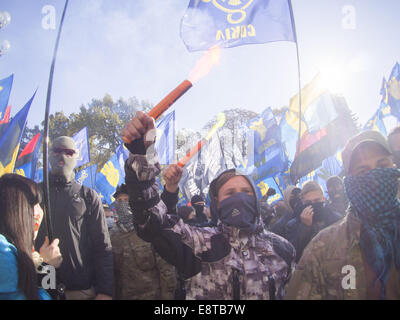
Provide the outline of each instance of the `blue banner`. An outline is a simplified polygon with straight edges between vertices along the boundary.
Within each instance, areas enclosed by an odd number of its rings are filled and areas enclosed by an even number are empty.
[[[10,93],[11,91],[13,80],[13,73],[12,75],[6,78],[0,80],[0,120],[4,118],[4,113],[8,105]]]
[[[159,159],[160,164],[170,164],[174,163],[175,147],[175,110],[161,119],[156,123],[157,137],[156,141],[155,146]]]
[[[125,162],[128,158],[130,153],[128,149],[125,147],[123,142],[121,140],[121,143],[116,150],[116,155],[120,166],[120,170],[123,178],[125,178],[125,172],[124,168],[125,166]]]
[[[280,200],[283,200],[283,194],[274,177],[268,177],[270,178],[265,178],[260,181],[257,181],[256,184],[258,188],[257,189],[258,197],[260,198],[266,194],[269,188],[271,188],[275,189],[276,193],[275,195],[269,197],[267,201],[268,204],[271,205]]]
[[[122,174],[123,169],[121,169],[116,155],[114,154],[109,161],[105,163],[102,169],[97,173],[95,185],[96,189],[103,198],[106,203],[110,205],[113,203],[114,199],[112,196],[115,192],[118,185],[124,183],[123,172]]]
[[[78,152],[78,157],[76,167],[79,167],[89,162],[90,162],[90,152],[88,136],[88,128],[87,126],[80,130],[79,132],[72,136],[76,144]]]
[[[249,143],[249,154],[246,165],[246,173],[251,174],[254,180],[258,180],[262,178],[276,175],[287,170],[288,162],[281,141],[281,130],[272,112],[271,108],[267,108],[261,115],[248,122],[248,135],[250,136]]]
[[[19,112],[15,116],[10,122],[2,134],[0,138],[0,177],[5,173],[12,173],[14,170],[15,163],[17,159],[17,155],[19,148],[21,138],[26,124],[26,120],[33,100],[35,96],[36,91],[31,98]]]
[[[242,45],[263,43],[279,41],[291,41],[295,42],[296,38],[293,27],[293,18],[290,0],[191,0],[181,22],[181,30],[180,35],[185,45],[189,51],[207,50],[211,47],[218,45],[224,48],[234,47]]]
[[[393,116],[395,116],[399,121],[400,119],[400,66],[398,62],[397,61],[395,65],[393,68],[389,78],[387,86],[388,92],[388,104],[391,108],[391,112]]]
[[[75,180],[82,185],[84,185],[92,189],[95,189],[96,176],[97,170],[97,164],[95,164],[79,171],[75,176]]]

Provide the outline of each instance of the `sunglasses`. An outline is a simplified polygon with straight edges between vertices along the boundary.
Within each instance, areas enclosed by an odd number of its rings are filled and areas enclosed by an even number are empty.
[[[58,148],[54,148],[53,151],[53,153],[57,155],[63,153],[68,156],[72,157],[76,152],[75,150],[71,149]]]

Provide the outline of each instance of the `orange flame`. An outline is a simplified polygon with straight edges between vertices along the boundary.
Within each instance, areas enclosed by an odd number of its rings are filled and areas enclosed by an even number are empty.
[[[195,66],[190,73],[189,76],[188,80],[193,84],[208,74],[211,70],[213,66],[218,64],[220,59],[220,55],[221,49],[218,45],[212,47],[197,61]]]

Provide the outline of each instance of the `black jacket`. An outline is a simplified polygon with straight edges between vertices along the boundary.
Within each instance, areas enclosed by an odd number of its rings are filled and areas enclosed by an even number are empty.
[[[66,183],[56,179],[50,175],[50,189],[51,217],[53,236],[60,240],[59,247],[64,260],[57,272],[57,280],[65,285],[67,290],[85,290],[93,286],[96,292],[112,296],[113,272],[113,262],[112,249],[102,204],[99,196],[94,190],[82,186],[75,181]],[[39,229],[38,235],[35,244],[38,252],[47,234],[45,221],[44,220]]]
[[[312,226],[307,226],[301,222],[300,216],[297,216],[289,221],[286,226],[286,235],[288,240],[292,243],[295,248],[296,252],[296,262],[299,261],[304,249],[311,240],[315,236],[323,229],[340,220],[342,216],[326,207],[325,206],[321,212],[321,219],[318,221],[313,221]]]

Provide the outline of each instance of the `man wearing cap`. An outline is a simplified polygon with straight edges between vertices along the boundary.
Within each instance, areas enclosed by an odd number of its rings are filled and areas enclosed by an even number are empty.
[[[135,226],[139,234],[144,240],[152,242],[157,251],[163,258],[176,266],[178,270],[186,279],[186,298],[190,300],[221,299],[282,299],[285,293],[284,287],[290,277],[292,264],[295,254],[293,246],[286,240],[270,232],[264,230],[260,214],[259,203],[256,196],[256,188],[251,178],[233,169],[225,171],[212,182],[209,189],[210,209],[212,215],[218,217],[219,222],[216,227],[200,228],[186,224],[176,215],[168,215],[166,206],[159,198],[158,188],[155,178],[160,171],[160,166],[154,148],[154,139],[147,140],[150,134],[154,134],[154,120],[147,115],[139,111],[124,129],[123,136],[132,142],[126,146],[132,152],[125,164],[126,181],[130,195],[130,200]],[[176,164],[177,176],[182,169]]]
[[[118,215],[118,219],[116,225],[111,233],[111,237],[114,261],[114,293],[113,298],[119,300],[173,300],[176,287],[176,277],[175,268],[160,257],[155,251],[151,244],[142,240],[137,234],[133,224],[132,213],[129,204],[129,198],[127,184],[121,184],[117,189],[113,196],[116,200],[116,207]]]
[[[54,237],[60,239],[60,250],[64,259],[57,273],[57,279],[66,286],[65,293],[66,299],[77,300],[100,299],[104,300],[112,298],[112,287],[113,261],[111,244],[102,203],[98,194],[93,190],[81,185],[75,181],[74,169],[77,161],[77,151],[75,142],[71,137],[61,136],[53,141],[49,154],[51,170],[49,174],[50,198],[51,211],[50,215]],[[40,249],[46,235],[46,226],[41,224],[35,246]]]
[[[342,216],[346,215],[346,211],[348,206],[348,200],[345,193],[344,184],[342,179],[338,176],[330,176],[326,182],[327,191],[328,193],[329,199],[326,206],[331,210],[338,213]]]
[[[287,299],[400,299],[400,204],[397,197],[398,181],[400,171],[394,167],[392,157],[386,140],[380,133],[373,131],[365,131],[350,139],[342,153],[343,164],[346,176],[344,180],[345,190],[350,203],[348,212],[344,219],[319,233],[307,246],[288,287]]]

